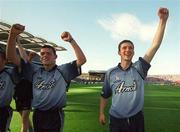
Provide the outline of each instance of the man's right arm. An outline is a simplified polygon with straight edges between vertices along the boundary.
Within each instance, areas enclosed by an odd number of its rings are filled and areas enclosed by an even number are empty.
[[[104,111],[107,105],[108,101],[108,99],[101,97],[100,101],[100,105],[99,116],[99,122],[102,126],[103,125],[106,123]]]
[[[106,72],[104,80],[103,88],[101,92],[100,106],[99,111],[99,123],[103,125],[106,123],[105,116],[104,111],[105,113],[105,109],[108,103],[108,99],[112,94],[111,88],[110,87],[109,78],[110,74],[109,76],[110,71],[109,71],[107,72]]]
[[[26,51],[22,46],[20,42],[20,37],[18,36],[16,40],[17,40],[17,43],[16,44],[20,55],[22,59],[26,62],[28,61],[28,56]]]
[[[19,24],[13,24],[15,25],[11,25],[13,26],[11,27],[8,39],[6,50],[6,55],[7,61],[12,63],[18,66],[20,66],[20,59],[17,54],[16,51],[16,37],[21,33],[24,31],[25,27]]]

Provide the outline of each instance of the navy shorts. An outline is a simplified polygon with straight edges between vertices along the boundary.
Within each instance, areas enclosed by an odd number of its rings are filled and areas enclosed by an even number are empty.
[[[14,98],[16,105],[16,110],[19,111],[26,110],[30,110],[31,108],[31,104],[33,96],[32,93],[32,83],[27,80],[22,79],[16,86],[15,89]]]
[[[31,105],[32,99],[25,99],[21,100],[19,99],[15,99],[16,109],[17,111],[30,110],[31,110]]]
[[[146,131],[144,129],[144,116],[142,111],[139,112],[135,115],[131,117],[127,118],[120,119],[112,116],[110,114],[110,128],[109,132],[142,132]]]
[[[58,109],[48,110],[43,111],[41,110],[35,109],[33,115],[33,121],[34,131],[37,132],[62,132],[62,130],[64,122],[64,114],[63,110]]]
[[[12,116],[12,111],[11,107],[7,106],[8,107],[0,107],[0,132],[6,132],[8,130]]]

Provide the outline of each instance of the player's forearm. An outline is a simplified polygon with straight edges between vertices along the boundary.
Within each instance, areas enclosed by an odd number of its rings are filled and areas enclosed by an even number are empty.
[[[154,37],[152,45],[152,48],[156,50],[157,49],[160,47],[164,34],[166,25],[166,21],[164,21],[160,20],[158,27],[158,28]]]
[[[18,56],[17,57],[16,48],[16,35],[10,32],[8,39],[6,50],[6,55],[8,62],[10,62],[16,65],[19,65],[20,64],[20,60]]]
[[[19,52],[20,55],[22,59],[26,62],[28,61],[28,57],[26,52],[25,49],[20,45],[22,44],[17,44],[17,45]]]
[[[74,39],[70,42],[75,52],[76,58],[77,58],[77,62],[76,62],[78,67],[79,67],[85,63],[86,62],[86,58],[83,52]]]
[[[166,25],[166,21],[164,21],[160,20],[158,27],[156,32],[151,46],[145,55],[144,58],[149,64],[153,58],[155,54],[159,48],[163,39],[164,34]]]
[[[104,112],[104,111],[107,105],[108,101],[108,99],[106,99],[102,97],[101,97],[100,102],[100,106],[99,113],[100,115],[105,113]]]

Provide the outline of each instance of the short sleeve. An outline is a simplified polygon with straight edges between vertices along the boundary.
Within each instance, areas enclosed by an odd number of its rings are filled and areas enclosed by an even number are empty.
[[[81,75],[81,67],[77,67],[76,61],[72,61],[74,62],[67,63],[57,67],[59,68],[57,69],[60,69],[62,73],[64,78],[65,78],[66,81],[71,82],[71,80],[75,78],[80,75]]]
[[[149,68],[152,66],[141,57],[139,57],[139,60],[132,65],[136,68],[136,69],[143,79],[145,79],[147,75],[147,73],[149,69]]]
[[[109,80],[110,76],[110,72],[108,72],[110,71],[106,72],[104,80],[103,87],[101,92],[101,96],[104,98],[108,98],[112,95],[112,91],[110,85],[110,78]]]
[[[13,83],[15,84],[19,83],[20,79],[20,72],[19,74],[18,69],[15,65],[15,67],[13,67],[7,70],[7,72],[9,75]]]
[[[21,69],[22,69],[21,73],[23,77],[31,82],[32,82],[33,78],[33,75],[36,70],[39,69],[39,66],[30,62],[26,62],[22,60],[21,61]]]

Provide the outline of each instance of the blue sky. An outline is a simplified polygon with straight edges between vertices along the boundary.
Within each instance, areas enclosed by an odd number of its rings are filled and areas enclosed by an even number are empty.
[[[179,13],[180,11],[180,0],[0,0],[0,20],[9,24],[20,23],[26,26],[26,31],[31,33],[34,35],[56,43],[61,46],[65,47],[68,51],[59,52],[58,55],[57,64],[62,64],[75,59],[75,55],[69,43],[67,43],[60,39],[60,34],[64,31],[69,31],[82,49],[87,57],[87,63],[82,68],[83,72],[88,72],[88,70],[106,70],[119,64],[120,58],[117,53],[117,47],[119,42],[124,39],[129,39],[133,41],[135,45],[135,55],[133,59],[133,62],[137,60],[139,56],[144,56],[145,53],[150,46],[158,24],[159,19],[157,13],[159,7],[166,7],[169,9],[170,13],[164,38],[161,46],[151,63],[151,69],[149,70],[149,74],[180,74],[180,25],[179,27],[180,19]]]

